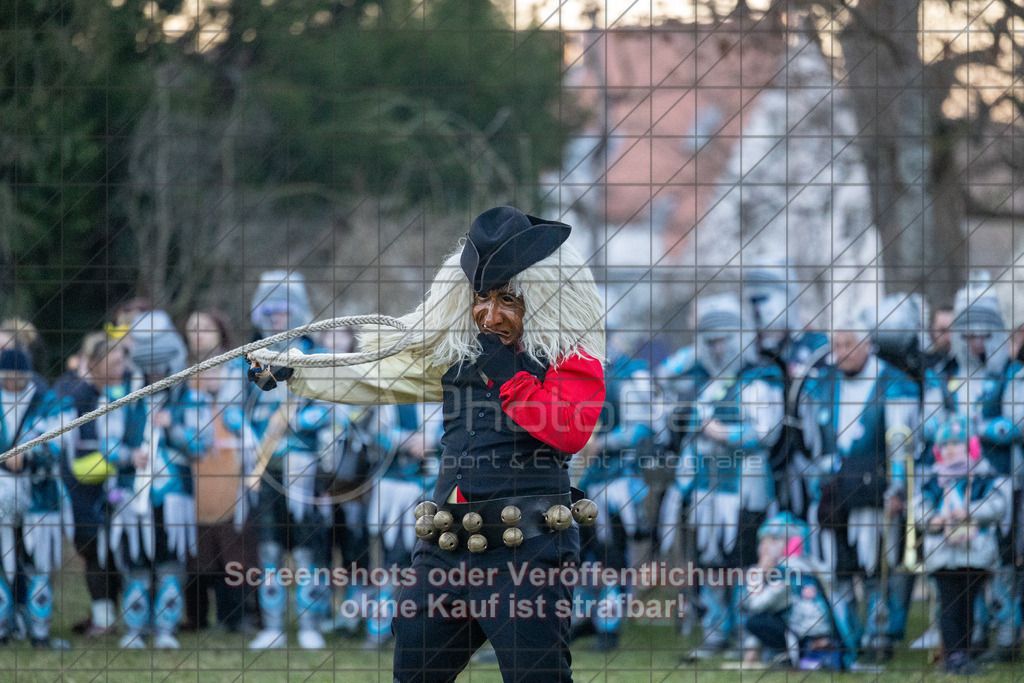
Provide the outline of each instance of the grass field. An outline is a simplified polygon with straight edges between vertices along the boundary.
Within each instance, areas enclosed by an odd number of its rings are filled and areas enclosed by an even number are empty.
[[[57,586],[55,635],[69,638],[73,649],[64,652],[36,651],[19,642],[0,650],[0,681],[110,681],[134,683],[145,681],[349,681],[360,683],[391,680],[391,648],[370,652],[363,651],[360,642],[329,637],[327,650],[312,652],[299,650],[292,636],[293,649],[257,653],[246,650],[246,640],[240,635],[182,634],[180,652],[118,650],[116,637],[93,640],[68,635],[70,625],[88,613],[88,599],[77,561],[68,561],[64,581]],[[578,682],[689,681],[724,682],[738,680],[772,683],[833,680],[862,681],[951,681],[964,679],[940,674],[926,662],[925,653],[901,649],[882,674],[855,673],[845,674],[722,670],[722,661],[680,665],[679,658],[690,647],[672,626],[651,626],[635,622],[628,624],[620,650],[609,654],[590,653],[590,638],[574,644],[574,677]],[[502,681],[496,665],[472,665],[458,680],[486,683]],[[980,679],[988,681],[1024,681],[1024,666],[1001,665]],[[917,603],[912,611],[909,633],[911,640],[924,630],[926,609],[923,603]]]

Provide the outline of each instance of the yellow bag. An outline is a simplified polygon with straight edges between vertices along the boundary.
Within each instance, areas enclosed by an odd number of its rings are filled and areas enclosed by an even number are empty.
[[[72,465],[72,473],[80,483],[94,485],[103,484],[108,478],[116,474],[117,470],[106,458],[101,452],[93,452],[88,455],[75,459]]]

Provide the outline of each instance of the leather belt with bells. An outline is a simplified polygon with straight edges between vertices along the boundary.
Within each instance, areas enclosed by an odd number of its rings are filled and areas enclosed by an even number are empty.
[[[445,503],[439,510],[434,503],[427,501],[416,507],[416,532],[418,537],[428,542],[436,542],[444,549],[454,551],[465,547],[477,553],[498,547],[517,547],[525,540],[570,527],[574,518],[580,524],[592,524],[596,518],[597,508],[593,502],[582,498],[582,493],[574,488],[572,494],[564,494],[506,497],[484,501],[461,503]]]

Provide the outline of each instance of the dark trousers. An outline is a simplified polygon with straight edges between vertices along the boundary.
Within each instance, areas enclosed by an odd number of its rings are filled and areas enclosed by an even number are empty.
[[[316,566],[329,566],[330,556],[330,521],[323,518],[318,507],[310,504],[302,521],[295,519],[288,507],[288,497],[281,472],[268,469],[264,474],[264,480],[259,490],[257,506],[250,519],[255,529],[258,543],[277,542],[286,552],[299,548],[308,548],[312,553]]]
[[[197,555],[192,564],[194,571],[190,571],[190,584],[194,593],[187,596],[190,608],[189,621],[200,629],[207,628],[210,603],[208,591],[213,590],[216,607],[216,618],[218,623],[233,630],[241,624],[249,592],[255,593],[256,589],[245,586],[231,587],[225,582],[227,564],[236,562],[244,571],[252,567],[259,567],[253,530],[247,523],[240,531],[236,530],[232,521],[215,524],[200,524],[197,528]],[[254,597],[247,602],[255,602]]]
[[[787,652],[786,631],[786,624],[782,612],[772,612],[768,613],[759,613],[746,615],[744,622],[744,628],[759,640],[763,647],[780,652]]]
[[[974,606],[977,598],[981,593],[990,573],[986,570],[974,568],[941,569],[932,574],[937,584],[939,596],[939,625],[943,643],[947,655],[958,652],[970,653],[970,642],[974,624]]]
[[[416,584],[402,587],[392,628],[396,638],[394,658],[394,680],[399,682],[454,681],[476,650],[489,640],[495,650],[504,680],[520,682],[572,681],[571,658],[568,640],[570,616],[556,613],[557,605],[570,606],[574,589],[559,582],[538,581],[536,586],[527,578],[516,585],[509,564],[515,571],[556,568],[578,559],[579,533],[573,528],[562,532],[546,534],[529,539],[516,549],[498,547],[476,556],[463,548],[453,552],[443,551],[435,544],[418,543],[413,555]],[[497,570],[491,582],[475,587],[466,582],[437,582],[440,570],[446,572],[459,567]],[[515,616],[510,617],[510,602],[516,606]],[[457,615],[459,608],[470,610],[467,615]],[[527,615],[524,609],[531,605],[535,613]],[[414,606],[414,610],[403,612],[402,606]],[[543,605],[543,615],[537,612],[538,605]]]
[[[116,600],[120,590],[120,576],[113,566],[113,560],[108,561],[106,567],[100,565],[100,543],[108,543],[107,535],[99,533],[109,527],[105,508],[106,494],[102,485],[83,484],[70,477],[65,479],[74,518],[74,544],[76,552],[84,561],[86,586],[92,600]]]

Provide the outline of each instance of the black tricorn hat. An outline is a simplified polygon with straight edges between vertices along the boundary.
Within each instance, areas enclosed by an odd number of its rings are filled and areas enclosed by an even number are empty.
[[[569,225],[528,215],[510,206],[500,206],[484,212],[473,220],[461,257],[461,265],[475,292],[482,294],[505,285],[511,278],[554,253],[569,236],[571,229]]]

